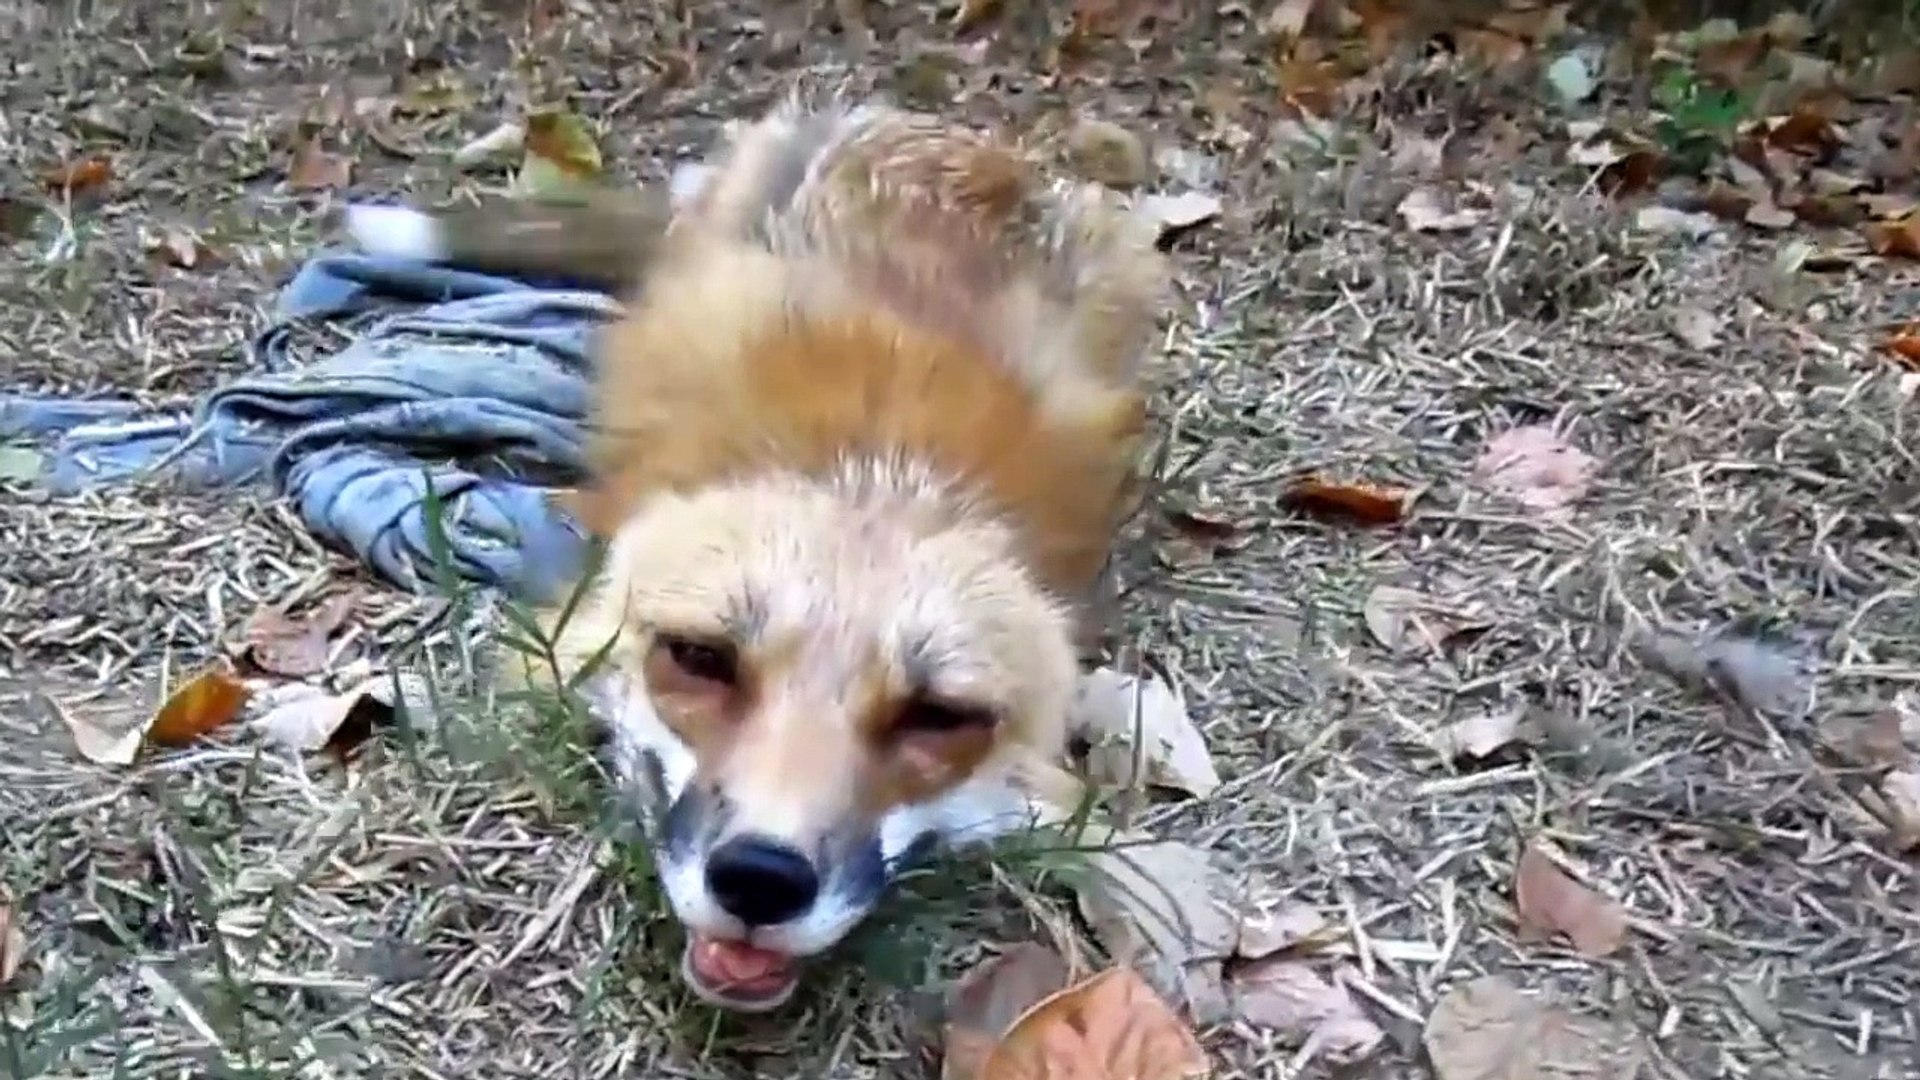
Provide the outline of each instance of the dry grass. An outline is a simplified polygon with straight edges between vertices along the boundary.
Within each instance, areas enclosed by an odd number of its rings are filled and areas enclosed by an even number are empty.
[[[1146,656],[1180,682],[1230,781],[1212,800],[1153,808],[1147,820],[1351,924],[1390,1044],[1359,1075],[1422,1076],[1418,1021],[1450,982],[1500,970],[1655,1036],[1659,1076],[1920,1076],[1914,864],[1890,856],[1809,768],[1810,727],[1920,683],[1920,493],[1913,397],[1869,347],[1887,320],[1920,309],[1920,285],[1879,268],[1783,279],[1769,238],[1724,235],[1701,242],[1641,235],[1539,149],[1500,170],[1519,185],[1487,226],[1445,238],[1406,233],[1392,211],[1408,183],[1360,136],[1337,153],[1282,152],[1267,139],[1272,96],[1233,20],[1217,18],[1151,50],[1121,78],[1045,87],[1025,65],[943,62],[937,22],[904,6],[880,13],[871,81],[1043,138],[1079,108],[1222,161],[1227,216],[1185,244],[1165,397],[1169,495],[1235,522],[1239,545],[1206,565],[1157,566],[1146,544],[1126,569],[1121,651]],[[6,998],[0,1057],[16,1076],[904,1076],[923,1068],[931,991],[994,940],[1068,932],[1046,858],[978,859],[914,885],[796,1005],[771,1019],[715,1017],[668,976],[678,943],[562,715],[510,740],[481,717],[378,743],[350,767],[285,759],[237,735],[114,772],[78,764],[50,707],[136,713],[262,601],[345,578],[369,591],[354,649],[437,668],[452,693],[490,601],[391,596],[253,497],[146,490],[68,498],[0,496],[1,875],[29,934],[29,964]],[[472,92],[472,104],[389,137],[430,152],[405,161],[357,139],[360,189],[447,192],[456,182],[440,155],[516,104],[571,85],[624,175],[655,179],[792,75],[845,60],[832,31],[801,35],[713,4],[686,18],[630,5],[578,4],[532,47],[519,14],[417,3],[324,20],[302,5],[95,6],[3,46],[18,71],[3,90],[9,191],[86,146],[113,147],[120,174],[105,205],[74,210],[75,257],[43,265],[46,234],[5,254],[7,383],[178,401],[238,372],[279,273],[317,236],[313,208],[273,185],[289,125],[341,75],[375,97],[412,56],[442,63]],[[1817,673],[1813,712],[1757,725],[1653,672],[1624,638],[1636,619],[1690,629],[1735,626],[1785,643]],[[1638,916],[1631,946],[1603,963],[1515,939],[1510,882],[1521,840],[1549,834]],[[1595,491],[1564,524],[1547,524],[1474,492],[1466,472],[1491,433],[1549,419],[1599,460]],[[1441,656],[1388,656],[1359,619],[1366,593],[1390,582],[1448,595],[1495,613],[1491,631]],[[1426,489],[1411,520],[1388,532],[1345,529],[1289,513],[1279,499],[1288,478],[1309,469]],[[1469,771],[1435,760],[1423,738],[1453,719],[1514,707],[1548,720],[1545,744]],[[1389,118],[1444,107],[1471,133],[1495,89],[1412,79],[1382,95]],[[223,264],[186,271],[154,267],[140,236],[171,221],[206,231]],[[1279,1076],[1288,1052],[1257,1031],[1221,1030],[1207,1041],[1247,1076]],[[1721,348],[1683,347],[1669,326],[1689,306],[1725,317]],[[176,55],[223,39],[228,77]],[[1261,134],[1234,148],[1204,141],[1237,128]]]

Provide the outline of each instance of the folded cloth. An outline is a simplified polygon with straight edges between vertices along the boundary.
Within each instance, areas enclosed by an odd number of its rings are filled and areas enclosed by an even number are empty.
[[[0,394],[0,439],[55,437],[40,482],[57,493],[136,478],[161,476],[196,487],[264,483],[288,499],[315,534],[351,552],[394,583],[416,591],[436,579],[441,556],[459,576],[481,585],[544,596],[585,551],[581,531],[547,498],[552,487],[576,484],[584,472],[583,446],[591,383],[589,344],[595,329],[621,310],[617,301],[602,292],[511,279],[384,256],[329,252],[309,261],[283,291],[269,324],[250,345],[256,371],[210,393],[187,415],[146,415],[131,403]],[[344,348],[303,367],[291,360],[298,327],[316,320],[332,321],[351,333]],[[439,502],[440,538],[427,517],[432,501]]]

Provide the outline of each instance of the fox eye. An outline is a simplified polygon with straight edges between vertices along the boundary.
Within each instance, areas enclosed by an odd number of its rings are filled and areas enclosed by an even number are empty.
[[[731,686],[738,681],[738,657],[733,645],[723,642],[705,641],[663,633],[657,640],[657,647],[661,649],[681,673],[695,679]]]
[[[924,696],[915,696],[903,705],[895,722],[895,729],[904,732],[949,733],[967,730],[991,729],[997,722],[997,714],[990,708],[941,700]]]

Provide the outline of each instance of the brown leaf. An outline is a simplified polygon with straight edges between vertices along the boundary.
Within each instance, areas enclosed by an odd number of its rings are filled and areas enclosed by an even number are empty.
[[[1381,1044],[1386,1034],[1365,1014],[1344,983],[1328,981],[1306,960],[1282,954],[1241,967],[1232,978],[1236,1014],[1248,1023],[1301,1039],[1308,1048],[1301,1057],[1327,1056],[1334,1063],[1347,1064],[1365,1057]]]
[[[1568,444],[1547,425],[1528,425],[1507,430],[1491,439],[1474,466],[1475,476],[1483,486],[1549,516],[1562,514],[1585,494],[1593,473],[1593,458]]]
[[[1629,927],[1625,912],[1617,902],[1570,878],[1536,843],[1529,843],[1519,858],[1514,882],[1515,904],[1519,919],[1521,940],[1544,940],[1556,933],[1565,934],[1578,952],[1596,959],[1610,954],[1623,944]]]
[[[246,686],[217,668],[207,670],[177,689],[162,706],[145,732],[147,741],[162,746],[179,746],[187,744],[237,718],[251,694]]]
[[[1889,706],[1865,715],[1836,713],[1824,718],[1820,726],[1821,741],[1841,758],[1855,767],[1875,769],[1899,769],[1913,764],[1914,756],[1906,745],[1901,712]]]
[[[1920,323],[1913,323],[1897,332],[1884,343],[1885,349],[1906,365],[1916,370],[1920,370]]]
[[[259,670],[296,679],[324,671],[328,655],[328,639],[344,622],[354,603],[352,596],[341,594],[333,597],[301,616],[291,616],[281,609],[263,609],[255,613],[248,625],[245,635],[247,657]]]
[[[4,988],[13,980],[25,958],[27,945],[19,914],[12,904],[11,897],[0,893],[0,988]]]
[[[1022,1015],[988,1057],[980,1073],[981,1080],[1101,1080],[1124,1077],[1130,1080],[1182,1080],[1206,1076],[1211,1069],[1206,1055],[1189,1029],[1139,975],[1126,967],[1115,967],[1053,994]]]
[[[47,171],[42,178],[42,185],[52,193],[64,193],[77,196],[91,192],[106,185],[112,179],[112,169],[110,161],[103,157],[91,157],[61,165]]]
[[[945,1046],[942,1080],[976,1080],[993,1048],[1020,1018],[1042,1000],[1068,986],[1071,974],[1068,964],[1058,953],[1035,942],[1020,943],[973,968],[952,986],[947,997]]]
[[[1371,590],[1363,604],[1363,618],[1368,629],[1380,643],[1396,653],[1416,652],[1433,653],[1462,636],[1485,631],[1492,621],[1462,605],[1443,602],[1417,590],[1391,585],[1380,585]]]
[[[1791,227],[1797,220],[1795,214],[1769,201],[1761,201],[1753,204],[1742,217],[1744,221],[1757,227],[1775,231]]]
[[[1221,905],[1220,892],[1230,887],[1201,850],[1173,841],[1154,840],[1137,833],[1116,833],[1100,838],[1108,842],[1086,856],[1088,872],[1074,883],[1078,908],[1109,956],[1125,962],[1149,965],[1162,990],[1186,996],[1182,1004],[1197,1018],[1222,1017],[1226,1007],[1221,959],[1231,952],[1240,931],[1239,921]],[[1092,845],[1083,835],[1078,841]]]
[[[1295,482],[1283,496],[1283,503],[1295,511],[1317,517],[1343,519],[1370,526],[1398,523],[1405,515],[1409,495],[1405,489],[1361,483],[1339,483],[1308,477]]]
[[[1453,987],[1434,1005],[1422,1037],[1437,1080],[1538,1080],[1550,1076],[1599,1080],[1629,1080],[1640,1075],[1646,1052],[1637,1036],[1600,1020],[1578,1016],[1522,992],[1501,976],[1489,975]]]
[[[1837,150],[1843,145],[1843,141],[1829,118],[1816,110],[1804,106],[1785,116],[1769,121],[1765,137],[1767,144],[1786,150],[1819,154],[1827,154]]]
[[[348,158],[329,152],[322,147],[320,138],[315,134],[297,145],[291,157],[287,170],[287,182],[291,189],[301,191],[337,189],[346,187],[351,183],[352,163]]]
[[[1895,220],[1869,222],[1863,228],[1870,249],[1877,255],[1914,259],[1920,259],[1920,210]]]

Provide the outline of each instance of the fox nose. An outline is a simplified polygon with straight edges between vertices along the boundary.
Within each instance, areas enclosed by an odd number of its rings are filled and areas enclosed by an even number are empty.
[[[782,923],[805,912],[813,904],[820,890],[819,878],[809,858],[789,845],[759,837],[740,836],[727,840],[707,855],[705,875],[708,889],[721,908],[751,927]]]

